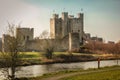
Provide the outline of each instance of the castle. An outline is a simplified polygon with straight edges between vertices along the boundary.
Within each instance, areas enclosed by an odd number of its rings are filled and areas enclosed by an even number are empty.
[[[55,43],[56,39],[57,41],[57,46],[55,50],[58,51],[63,51],[75,49],[79,48],[84,42],[84,39],[85,41],[88,37],[90,40],[90,35],[85,34],[84,31],[84,14],[82,13],[78,13],[78,15],[79,16],[75,17],[72,15],[68,15],[68,12],[63,12],[61,17],[60,18],[58,14],[53,14],[53,16],[54,17],[50,18],[50,39],[48,39],[46,40],[53,42],[51,43]],[[43,50],[41,46],[42,45],[44,45],[44,40],[46,39],[35,39],[34,36],[34,29],[32,28],[16,28],[16,35],[13,37],[17,38],[21,38],[21,41],[22,39],[24,45],[25,45],[24,51],[41,51]],[[4,34],[2,38],[2,51],[7,51],[7,41],[10,36],[11,35]]]
[[[62,13],[62,17],[60,17],[60,19],[58,14],[53,14],[53,18],[50,19],[50,34],[51,38],[54,38],[52,39],[60,37],[62,38],[69,34],[70,33],[78,33],[79,35],[79,42],[82,43],[83,43],[83,38],[82,40],[84,32],[83,27],[84,29],[83,20],[83,13],[78,13],[78,17],[77,18],[73,16],[75,15],[68,15],[68,12],[64,12]]]

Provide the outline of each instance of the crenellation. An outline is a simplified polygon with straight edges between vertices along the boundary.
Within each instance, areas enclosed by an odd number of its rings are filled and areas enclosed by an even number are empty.
[[[57,14],[53,14],[53,18],[57,19],[58,17],[59,19],[59,15]]]
[[[74,18],[74,15],[69,15],[68,17],[69,19],[72,18],[70,19]]]

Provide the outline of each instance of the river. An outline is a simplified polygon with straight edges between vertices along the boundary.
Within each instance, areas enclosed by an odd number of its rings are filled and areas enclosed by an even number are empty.
[[[98,61],[91,61],[87,62],[83,62],[69,63],[58,63],[54,64],[40,65],[35,65],[27,66],[17,67],[21,69],[17,72],[16,73],[16,77],[33,77],[40,76],[46,73],[48,73],[60,71],[64,70],[79,69],[84,69],[93,68],[97,68],[98,67],[97,62]],[[117,65],[117,61],[115,60],[106,60],[104,61],[100,61],[100,67],[109,66]],[[118,62],[118,65],[120,65],[120,59]]]

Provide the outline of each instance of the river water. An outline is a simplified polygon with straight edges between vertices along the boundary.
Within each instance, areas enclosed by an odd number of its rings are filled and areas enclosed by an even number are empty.
[[[20,71],[16,72],[16,77],[33,77],[40,76],[46,73],[48,73],[60,71],[64,70],[79,69],[84,69],[93,68],[97,68],[98,66],[98,65],[97,61],[91,61],[87,62],[83,62],[69,63],[59,63],[53,64],[41,65],[37,65],[25,66],[19,67],[20,69]],[[104,61],[100,61],[100,67],[108,66],[119,65],[120,65],[120,60],[118,61],[118,65],[116,60],[106,60]]]

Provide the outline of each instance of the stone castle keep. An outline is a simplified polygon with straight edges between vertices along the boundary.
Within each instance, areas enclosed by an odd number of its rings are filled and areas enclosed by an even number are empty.
[[[50,34],[51,38],[54,38],[52,39],[60,37],[62,38],[66,36],[70,33],[78,33],[79,35],[79,42],[82,43],[83,41],[82,42],[83,35],[83,31],[84,33],[83,28],[83,13],[78,13],[78,17],[76,18],[72,15],[68,15],[68,13],[67,12],[63,12],[62,14],[62,18],[61,16],[60,19],[58,14],[53,14],[53,18],[50,19]]]
[[[58,51],[65,51],[79,48],[84,42],[84,40],[89,38],[90,40],[90,33],[89,35],[84,33],[84,14],[82,13],[78,13],[78,15],[79,16],[75,17],[72,15],[68,15],[68,12],[63,12],[60,18],[58,14],[53,14],[53,16],[54,17],[50,18],[50,38],[46,40],[53,42],[54,43],[57,39],[57,45],[55,50]],[[35,39],[34,36],[34,29],[32,28],[16,28],[16,35],[13,37],[17,38],[21,38],[21,41],[22,39],[24,45],[25,45],[24,51],[41,51],[43,50],[41,46],[41,45],[45,45],[44,43],[45,39]],[[2,51],[8,51],[7,48],[7,39],[8,41],[10,37],[13,38],[10,35],[4,34],[2,38]]]

